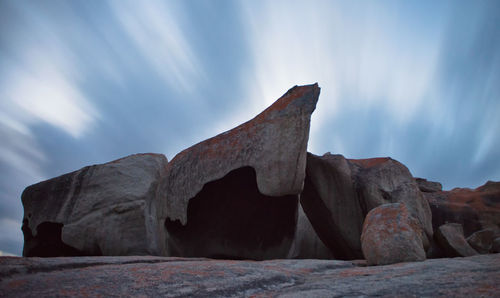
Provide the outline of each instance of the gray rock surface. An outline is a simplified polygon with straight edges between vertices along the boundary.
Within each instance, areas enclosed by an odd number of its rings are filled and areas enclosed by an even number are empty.
[[[450,223],[440,226],[436,232],[436,238],[437,242],[443,250],[447,257],[463,257],[476,255],[478,254],[468,243],[464,237],[462,225],[457,223]]]
[[[402,263],[392,265],[364,267],[354,265],[362,262],[326,260],[277,260],[260,262],[149,257],[90,257],[68,258],[32,258],[0,257],[0,297],[108,297],[112,296],[173,297],[187,296],[204,297],[355,297],[363,296],[434,297],[496,297],[500,291],[500,253],[463,258],[426,260],[422,262]]]
[[[438,182],[430,181],[426,180],[428,179],[420,178],[415,178],[416,181],[421,192],[433,192],[442,191],[442,184]]]
[[[473,249],[482,254],[486,254],[489,253],[492,247],[493,242],[495,235],[494,231],[490,229],[483,229],[485,230],[481,230],[474,233],[466,239],[469,244]]]
[[[302,191],[305,176],[306,158],[306,151],[309,135],[310,117],[316,106],[320,91],[318,84],[302,86],[295,86],[268,108],[251,120],[235,128],[199,143],[177,154],[168,165],[167,177],[162,181],[161,188],[168,199],[164,207],[168,218],[172,220],[179,220],[183,224],[187,224],[187,213],[188,203],[203,187],[208,182],[220,179],[233,170],[244,167],[251,167],[255,170],[258,188],[263,195],[274,196],[297,195]]]
[[[351,259],[362,258],[361,245],[360,239],[364,217],[353,182],[351,169],[347,160],[341,155],[336,155],[326,154],[321,157],[308,153],[307,158],[306,177],[304,189],[301,195],[301,202],[308,217],[320,237],[333,253],[336,259]]]
[[[23,231],[25,237],[24,256],[94,255],[165,255],[165,231],[163,222],[158,222],[157,205],[158,201],[157,192],[158,181],[166,167],[167,159],[162,154],[136,154],[103,164],[85,167],[79,170],[27,187],[21,196],[24,209]]]
[[[404,203],[394,203],[392,204],[385,204],[371,210],[366,217],[363,226],[363,231],[361,237],[362,250],[368,265],[383,265],[403,262],[422,261],[427,257],[423,245],[423,240],[426,236],[418,221],[412,216]]]
[[[411,215],[416,218],[427,235],[426,239],[423,239],[425,249],[427,249],[433,236],[432,219],[432,214],[428,203],[424,198],[415,180],[406,166],[397,161],[390,158],[372,158],[370,159],[349,159],[360,201],[362,207],[366,213],[375,208],[383,204],[402,202],[406,205]]]

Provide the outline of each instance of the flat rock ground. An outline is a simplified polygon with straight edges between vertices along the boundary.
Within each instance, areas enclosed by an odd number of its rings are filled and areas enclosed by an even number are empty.
[[[144,256],[130,257],[86,257],[36,258],[0,257],[0,297],[121,296],[163,296],[167,297],[186,296],[226,297],[241,296],[276,297],[399,296],[404,297],[419,296],[464,296],[471,297],[492,296],[500,297],[500,253],[463,258],[441,259],[433,259],[422,262],[406,263],[372,267],[364,267],[362,261],[305,260],[240,261],[155,257]]]

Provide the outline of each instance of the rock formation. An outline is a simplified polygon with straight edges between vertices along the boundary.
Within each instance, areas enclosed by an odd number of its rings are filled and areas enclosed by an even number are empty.
[[[307,147],[311,114],[315,108],[320,90],[317,84],[304,86],[295,86],[287,92],[271,106],[251,120],[231,130],[199,143],[177,154],[168,165],[166,175],[162,180],[159,191],[167,196],[163,201],[169,238],[167,242],[168,255],[261,259],[286,258],[292,242],[297,218],[298,195],[302,191],[305,173]]]
[[[448,223],[458,223],[463,226],[465,238],[475,232],[484,229],[489,229],[493,230],[495,234],[500,234],[500,182],[496,182],[488,181],[486,184],[473,190],[466,188],[456,188],[450,191],[441,191],[430,193],[422,193],[428,201],[432,211],[433,223],[434,230],[438,229],[441,225]]]
[[[411,214],[418,222],[425,234],[422,238],[424,248],[427,249],[433,234],[431,212],[428,203],[423,197],[414,178],[406,167],[400,163],[390,158],[378,158],[357,160],[353,159],[346,159],[341,155],[333,155],[328,153],[320,157],[312,154],[308,154],[304,190],[300,197],[306,213],[310,218],[313,226],[322,240],[331,249],[336,259],[354,259],[363,257],[360,240],[363,221],[370,210],[384,204],[400,202],[405,204]]]
[[[432,219],[432,214],[429,206],[419,190],[418,185],[406,166],[397,161],[390,158],[373,158],[371,159],[351,159],[350,161],[355,178],[355,183],[357,187],[361,205],[366,213],[375,208],[383,204],[400,202],[405,204],[409,212],[419,223],[426,235],[422,240],[426,250],[433,236]]]
[[[168,165],[167,175],[162,181],[161,187],[164,191],[167,198],[164,202],[167,216],[171,220],[179,220],[183,225],[188,222],[187,214],[188,202],[198,194],[206,183],[220,179],[232,171],[244,167],[251,167],[255,171],[258,190],[263,195],[276,197],[290,195],[297,195],[302,191],[305,175],[307,147],[311,114],[315,109],[320,91],[318,84],[312,85],[296,86],[288,91],[272,105],[251,120],[233,129],[197,144],[183,151],[175,156]]]
[[[361,242],[364,255],[369,265],[384,265],[402,262],[419,261],[425,260],[426,256],[423,243],[427,237],[420,224],[410,213],[405,203],[395,203],[391,204],[385,204],[371,210],[368,214],[363,225],[363,231],[361,237]]]
[[[481,252],[499,250],[500,224],[500,183],[490,182],[480,188],[443,191],[440,183],[414,177],[404,165],[390,158],[350,159],[328,153],[320,157],[307,152],[310,120],[321,89],[315,84],[294,87],[256,117],[231,130],[199,143],[179,153],[169,163],[162,154],[137,154],[104,164],[87,167],[28,187],[22,195],[25,214],[22,228],[25,237],[24,256],[145,255],[263,260],[292,258],[299,259],[338,259],[349,260],[366,258],[369,265],[425,260],[425,256],[436,257],[475,254],[460,229],[464,225],[466,237],[482,228],[492,232],[477,232],[467,240]]]
[[[25,189],[22,195],[24,210],[23,230],[25,239],[23,256],[100,255],[162,255],[165,250],[165,235],[162,223],[158,222],[156,213],[158,200],[156,191],[159,179],[167,163],[167,159],[161,154],[136,154],[104,164],[90,166],[31,186]]]

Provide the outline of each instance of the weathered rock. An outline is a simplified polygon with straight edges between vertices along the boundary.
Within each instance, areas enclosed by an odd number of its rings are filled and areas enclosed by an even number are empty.
[[[415,178],[416,181],[421,192],[433,192],[442,191],[442,184],[438,182],[428,181],[427,179],[419,178]]]
[[[363,253],[367,261],[368,265],[384,265],[402,262],[419,261],[425,260],[426,256],[423,244],[423,240],[426,236],[419,222],[412,216],[404,203],[394,203],[392,204],[385,204],[375,208],[370,211],[365,219],[363,226],[363,231],[361,237],[361,241]]]
[[[478,252],[482,254],[486,254],[489,253],[492,247],[493,240],[495,235],[493,230],[489,229],[483,229],[485,230],[481,230],[474,233],[466,239],[470,246]]]
[[[261,260],[265,259],[286,258],[293,240],[297,219],[298,195],[292,195],[277,197],[272,197],[261,194],[257,188],[255,170],[250,167],[244,167],[232,171],[221,179],[207,183],[197,195],[189,201],[187,213],[187,224],[183,225],[178,221],[167,220],[165,225],[168,231],[167,246],[167,255],[183,257],[200,257]]]
[[[320,91],[318,84],[293,87],[272,105],[251,120],[233,129],[197,144],[177,154],[168,166],[167,176],[162,182],[161,188],[167,198],[164,208],[169,220],[179,220],[183,224],[187,224],[188,202],[200,192],[205,184],[222,178],[230,172],[243,167],[251,167],[255,170],[258,189],[261,194],[268,196],[275,196],[298,195],[302,190],[305,176],[306,158],[306,151],[309,134],[310,118],[315,108]]]
[[[90,166],[28,187],[22,194],[24,210],[23,230],[25,238],[23,256],[97,255],[142,255],[146,254],[159,255],[165,254],[165,230],[162,221],[158,221],[157,210],[157,189],[159,178],[166,166],[167,160],[162,154],[136,154],[104,164]]]
[[[291,259],[333,259],[334,257],[330,250],[322,241],[318,236],[312,225],[303,210],[301,205],[299,203],[297,224],[293,242],[287,257]]]
[[[325,297],[338,296],[345,297],[374,296],[457,297],[498,296],[500,275],[500,254],[490,254],[465,258],[437,259],[383,266],[358,267],[353,264],[358,262],[327,260],[276,260],[259,262],[145,257],[90,257],[68,258],[30,258],[0,257],[0,297],[108,297],[112,296],[183,297],[187,296],[198,297]]]
[[[476,255],[478,254],[468,243],[464,237],[462,225],[457,223],[449,223],[439,227],[436,232],[436,240],[443,250],[448,257],[463,257]]]
[[[370,159],[351,159],[349,160],[353,174],[361,206],[366,215],[371,210],[383,204],[394,203],[400,202],[405,204],[410,214],[419,221],[419,222],[427,237],[422,238],[425,250],[429,247],[430,240],[433,236],[432,221],[432,214],[428,203],[423,197],[415,180],[406,166],[397,161],[390,158],[374,158]]]
[[[433,217],[433,223],[434,231],[442,225],[451,222],[459,223],[463,226],[465,237],[469,236],[476,231],[484,229],[492,229],[496,234],[500,234],[500,182],[496,182],[488,181],[486,184],[473,190],[466,188],[456,188],[450,191],[445,191],[430,193],[423,193],[431,208]]]
[[[341,155],[336,155],[326,154],[321,157],[308,153],[307,158],[306,177],[303,191],[301,195],[301,202],[308,217],[319,236],[330,249],[333,253],[336,259],[357,259],[362,258],[361,245],[360,239],[364,215],[361,209],[354,185],[350,167],[346,159]]]

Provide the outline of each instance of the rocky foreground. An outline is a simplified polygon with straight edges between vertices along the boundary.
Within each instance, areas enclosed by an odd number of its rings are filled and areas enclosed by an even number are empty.
[[[492,297],[500,295],[500,254],[490,254],[461,258],[432,259],[421,262],[400,263],[382,266],[365,266],[364,261],[308,260],[235,261],[192,258],[183,258],[138,256],[118,257],[80,257],[34,258],[0,257],[0,296],[4,297],[117,296],[163,296],[168,297],[185,296],[232,297],[237,296],[280,297],[398,296]]]

